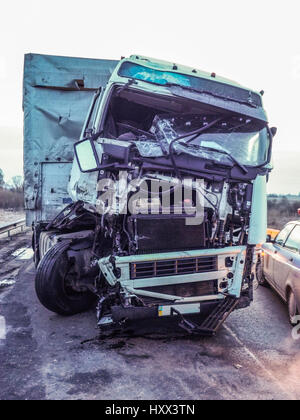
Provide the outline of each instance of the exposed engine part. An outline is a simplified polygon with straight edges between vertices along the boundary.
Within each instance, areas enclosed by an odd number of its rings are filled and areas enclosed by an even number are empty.
[[[186,221],[187,215],[173,215],[173,218],[168,215],[139,215],[128,217],[127,221],[129,233],[134,240],[136,253],[149,253],[169,251],[199,249],[207,247],[207,231],[208,229],[206,219],[200,225],[192,226],[187,226]]]

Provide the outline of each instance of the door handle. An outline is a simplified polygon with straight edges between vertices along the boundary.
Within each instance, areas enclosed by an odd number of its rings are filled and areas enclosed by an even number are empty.
[[[291,257],[289,261],[292,262],[295,260],[292,258]]]
[[[278,252],[276,249],[274,253],[277,254]]]

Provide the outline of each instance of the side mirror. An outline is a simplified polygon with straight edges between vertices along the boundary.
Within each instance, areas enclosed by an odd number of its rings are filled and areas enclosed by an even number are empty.
[[[267,235],[266,240],[266,242],[271,243],[269,242],[273,242],[272,239],[271,235]]]
[[[272,134],[273,138],[277,133],[277,127],[271,127],[270,130]]]
[[[90,139],[86,139],[79,142],[74,145],[75,153],[81,172],[88,172],[97,171],[101,165],[102,157],[102,146],[94,143],[94,141]]]

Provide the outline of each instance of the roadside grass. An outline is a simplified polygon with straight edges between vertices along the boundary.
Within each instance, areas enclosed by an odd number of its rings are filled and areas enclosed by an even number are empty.
[[[300,220],[297,210],[300,209],[300,200],[290,200],[286,197],[282,197],[278,199],[268,199],[268,227],[275,229],[282,229],[284,225],[290,221],[295,220]]]

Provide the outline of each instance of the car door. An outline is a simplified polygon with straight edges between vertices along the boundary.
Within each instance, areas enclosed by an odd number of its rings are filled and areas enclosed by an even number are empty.
[[[277,288],[275,281],[275,262],[277,259],[278,253],[282,248],[286,241],[295,224],[289,223],[281,230],[275,239],[274,243],[268,243],[264,244],[263,248],[264,252],[264,266],[263,268],[265,277],[270,284]]]
[[[298,260],[300,244],[300,225],[293,226],[294,227],[281,248],[276,255],[274,261],[275,285],[281,295],[285,298],[286,286],[287,280],[291,271],[294,267],[295,262]]]

